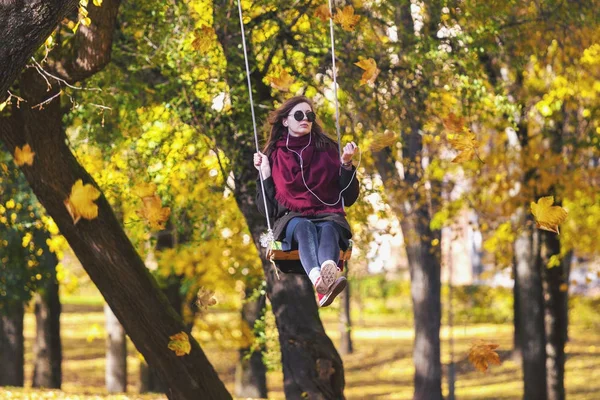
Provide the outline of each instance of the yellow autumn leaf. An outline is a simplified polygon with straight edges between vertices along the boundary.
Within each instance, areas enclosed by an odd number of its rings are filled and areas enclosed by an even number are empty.
[[[209,306],[213,306],[217,304],[217,300],[214,296],[214,291],[206,289],[202,286],[197,293],[197,300],[196,304],[200,310],[206,311]]]
[[[370,150],[375,152],[383,149],[386,147],[391,147],[396,143],[397,139],[397,135],[392,131],[386,129],[383,133],[375,135],[370,146]]]
[[[208,26],[204,26],[195,32],[195,37],[192,43],[192,47],[196,50],[202,53],[205,53],[209,51],[214,41],[215,32],[213,28]]]
[[[342,11],[338,10],[338,11],[334,17],[334,22],[340,24],[344,30],[350,32],[354,31],[355,27],[360,19],[360,16],[354,14],[354,9],[351,5],[347,5]]]
[[[52,47],[52,46],[54,42],[54,40],[52,36],[49,36],[46,40],[44,44],[47,47]]]
[[[86,26],[90,26],[91,22],[91,19],[88,17],[84,17],[86,18],[81,19],[81,21],[80,21],[82,25]]]
[[[0,104],[0,112],[9,104],[9,100],[7,100],[1,103]]]
[[[476,153],[478,145],[475,134],[472,131],[468,130],[463,133],[454,133],[449,135],[448,142],[460,153],[451,161],[455,163],[460,163],[466,161],[471,160]]]
[[[93,0],[93,4],[98,7],[100,7],[102,4],[103,0]]]
[[[143,205],[142,210],[136,212],[138,215],[146,220],[149,224],[152,229],[157,230],[164,229],[164,225],[170,215],[170,207],[162,207],[161,199],[156,195],[145,197],[142,199]]]
[[[314,16],[320,19],[324,22],[325,22],[330,18],[332,17],[328,4],[323,4],[317,8],[314,14]]]
[[[294,80],[285,69],[281,69],[279,75],[275,77],[269,77],[267,78],[269,82],[272,87],[281,91],[289,91],[290,86],[293,84]]]
[[[563,283],[559,286],[559,290],[562,292],[567,292],[568,290],[568,285],[567,283]]]
[[[535,219],[537,228],[553,232],[559,234],[559,230],[558,226],[566,219],[568,212],[563,208],[559,206],[553,206],[554,200],[553,196],[548,196],[538,199],[537,205],[534,201],[530,203],[532,213]]]
[[[17,146],[15,149],[14,158],[17,166],[22,166],[26,164],[32,166],[34,158],[36,153],[32,151],[29,144],[26,144],[21,148]]]
[[[90,220],[96,218],[98,215],[98,206],[93,202],[101,195],[100,191],[90,184],[84,184],[80,178],[73,186],[69,197],[64,203],[75,224],[82,218]]]
[[[369,83],[374,83],[374,82],[378,75],[381,71],[377,67],[375,60],[372,58],[368,58],[355,63],[354,64],[364,70],[365,70],[361,78],[360,84],[363,85]]]
[[[177,356],[182,356],[191,352],[191,345],[187,333],[181,332],[176,334],[169,337],[170,341],[168,344],[168,348],[173,351],[174,351]]]
[[[452,133],[461,133],[465,127],[465,120],[463,117],[459,117],[452,113],[450,113],[447,117],[442,120],[444,128]]]
[[[145,182],[136,186],[134,190],[134,193],[138,196],[142,198],[146,197],[150,197],[155,195],[157,189],[156,184],[152,183],[145,183]]]
[[[488,368],[489,364],[500,365],[501,363],[499,356],[495,351],[500,345],[492,343],[487,343],[481,340],[477,340],[479,341],[474,342],[469,351],[468,358],[471,363],[478,370],[482,372],[486,372]]]

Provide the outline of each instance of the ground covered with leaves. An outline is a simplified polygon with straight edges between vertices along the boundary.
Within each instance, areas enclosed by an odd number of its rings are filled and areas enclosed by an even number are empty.
[[[346,385],[345,393],[348,399],[412,399],[412,382],[414,370],[412,363],[412,321],[404,300],[405,296],[392,296],[386,303],[374,302],[355,308],[353,333],[354,353],[343,356],[345,369]],[[63,390],[34,390],[30,388],[1,388],[1,399],[57,399],[84,400],[167,399],[164,395],[138,395],[140,358],[132,344],[128,344],[128,394],[108,395],[104,387],[105,347],[104,316],[100,299],[92,300],[65,305],[61,321],[64,352],[63,373]],[[522,376],[519,362],[511,357],[513,329],[509,321],[494,324],[468,320],[461,317],[460,296],[457,297],[456,317],[458,321],[452,331],[456,377],[456,397],[463,399],[520,399],[522,395]],[[600,332],[597,321],[579,318],[590,311],[575,298],[571,305],[576,308],[570,331],[570,341],[567,346],[566,387],[568,399],[576,400],[593,400],[600,391]],[[233,394],[237,349],[227,337],[222,337],[219,331],[193,332],[229,389]],[[480,341],[494,344],[501,365],[490,364],[486,373],[479,372],[469,360],[470,349]],[[26,352],[26,382],[30,382],[32,373],[32,349],[34,334],[34,316],[30,311],[25,320]],[[236,312],[212,309],[205,317],[210,326],[222,325],[233,326],[240,318]],[[337,345],[339,341],[337,308],[322,310],[322,315],[328,334]],[[268,373],[269,399],[283,399],[282,372],[275,370]],[[445,323],[442,330],[442,360],[446,378],[451,359],[450,330]],[[502,297],[495,295],[494,299],[501,309]],[[444,395],[448,393],[447,380],[444,378]],[[472,315],[476,315],[477,307],[471,306]]]

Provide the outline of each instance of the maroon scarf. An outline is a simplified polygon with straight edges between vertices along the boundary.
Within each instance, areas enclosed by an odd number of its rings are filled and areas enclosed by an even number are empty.
[[[306,135],[299,137],[290,136],[286,147],[287,132],[276,143],[270,158],[272,173],[276,190],[276,198],[278,202],[293,211],[300,212],[304,215],[315,215],[325,213],[337,213],[345,215],[341,200],[333,206],[327,206],[310,193],[303,182],[299,156],[287,148],[302,154],[303,163],[303,173],[306,184],[320,199],[329,204],[335,203],[339,197],[341,189],[339,183],[340,157],[336,148],[332,146],[328,146],[322,149],[316,149],[314,134]],[[310,135],[313,135],[309,146],[301,150],[309,143]]]

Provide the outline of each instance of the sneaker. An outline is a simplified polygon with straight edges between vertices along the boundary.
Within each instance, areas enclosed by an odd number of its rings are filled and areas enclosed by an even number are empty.
[[[336,280],[339,272],[336,264],[333,260],[330,260],[323,262],[320,272],[320,276],[315,284],[316,292],[322,294],[326,294],[330,288]]]
[[[318,293],[318,302],[320,307],[325,307],[330,305],[333,301],[345,288],[347,284],[347,279],[342,276],[336,280],[325,294]]]

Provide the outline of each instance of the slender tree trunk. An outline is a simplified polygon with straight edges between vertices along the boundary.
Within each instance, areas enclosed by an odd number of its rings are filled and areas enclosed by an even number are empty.
[[[566,342],[565,328],[567,324],[568,304],[568,291],[561,290],[561,285],[568,282],[564,263],[558,266],[548,268],[547,264],[551,255],[560,255],[560,242],[557,235],[551,232],[541,231],[542,247],[542,256],[538,267],[542,272],[545,306],[546,352],[547,386],[549,400],[565,400],[564,376],[565,354],[564,350]]]
[[[127,344],[125,331],[115,315],[107,304],[104,304],[104,310],[106,331],[107,335],[106,340],[106,357],[105,378],[106,388],[109,393],[122,393],[127,391]]]
[[[23,305],[16,305],[9,308],[0,309],[0,386],[16,386],[20,387],[24,386],[24,344],[23,329],[24,309]]]
[[[516,259],[513,257],[512,271],[514,279],[513,294],[513,329],[514,327],[513,336],[513,349],[512,356],[515,361],[521,361],[522,357],[522,345],[520,333],[521,331],[521,315],[520,310],[521,304],[519,293],[520,293],[519,282],[519,276],[516,270]]]
[[[340,353],[344,355],[351,354],[353,353],[352,332],[352,327],[350,311],[350,301],[351,285],[348,285],[346,289],[341,293],[340,298],[341,296],[340,302],[342,306],[340,310],[340,319],[339,323],[340,339]],[[348,269],[344,268],[346,277],[348,273]]]
[[[51,269],[51,276],[43,289],[36,296],[35,307],[36,329],[36,336],[34,346],[34,369],[32,383],[32,387],[56,388],[60,390],[62,381],[62,347],[60,335],[60,325],[61,305],[59,295],[59,285],[56,279],[56,263]]]
[[[239,397],[263,398],[267,398],[266,368],[262,356],[262,352],[266,349],[259,349],[253,352],[249,357],[250,345],[239,349],[239,360],[236,367],[235,388],[235,395]],[[243,306],[241,313],[242,323],[247,325],[248,329],[252,330],[256,322],[264,314],[266,303],[266,296],[262,295],[255,300],[246,302]],[[246,298],[250,298],[254,291],[254,287],[248,286],[246,289]]]
[[[515,243],[516,275],[519,282],[519,298],[528,300],[519,302],[519,312],[521,316],[521,328],[520,333],[522,348],[522,362],[524,378],[524,400],[547,400],[546,379],[546,352],[545,347],[546,339],[544,323],[544,307],[541,272],[539,268],[539,260],[540,238],[539,231],[534,226],[531,216],[527,215],[520,215],[522,231],[518,233]],[[524,208],[519,213],[524,214]]]

